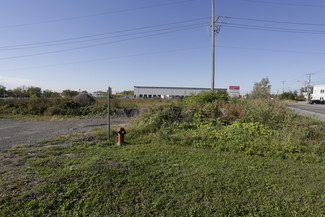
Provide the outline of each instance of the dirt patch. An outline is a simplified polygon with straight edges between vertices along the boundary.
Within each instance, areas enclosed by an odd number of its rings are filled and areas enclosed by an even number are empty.
[[[87,132],[91,131],[95,128],[101,128],[107,126],[107,117],[100,117],[98,118],[81,119],[77,120],[43,121],[20,120],[6,119],[0,119],[0,150],[4,150],[11,147],[15,145],[22,145],[33,144],[41,140],[43,140],[77,132]],[[111,125],[115,125],[117,126],[124,125],[130,119],[126,117],[120,118],[111,118]]]

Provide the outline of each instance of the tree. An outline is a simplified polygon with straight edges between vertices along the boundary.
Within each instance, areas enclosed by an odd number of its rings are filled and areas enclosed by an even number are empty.
[[[49,97],[47,98],[54,97],[60,97],[60,94],[58,92],[54,92],[50,90],[44,90],[42,95],[44,96],[42,97]]]
[[[6,94],[6,87],[2,85],[0,85],[0,97],[3,97],[4,98]]]
[[[78,95],[80,93],[78,91],[74,91],[69,89],[65,90],[63,90],[61,94],[62,94],[63,97],[73,97]]]
[[[271,91],[271,87],[268,77],[264,78],[261,78],[263,79],[259,82],[255,82],[254,85],[253,89],[250,95],[250,97],[255,98],[269,98],[271,94],[270,91]]]
[[[6,91],[6,97],[15,97],[13,90],[9,89],[10,90]]]
[[[126,90],[120,93],[122,95],[134,95],[134,91],[132,90]]]
[[[12,90],[13,94],[13,97],[27,97],[29,96],[27,92],[27,88],[24,86],[20,87],[18,87]]]
[[[34,87],[32,86],[28,88],[27,91],[29,97],[41,97],[42,93],[41,88],[37,87]]]
[[[284,100],[296,100],[298,96],[298,92],[296,91],[293,92],[291,91],[287,92],[283,92],[283,93],[279,95],[279,99]]]

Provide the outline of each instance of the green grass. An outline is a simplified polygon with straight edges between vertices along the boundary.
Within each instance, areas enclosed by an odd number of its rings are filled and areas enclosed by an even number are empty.
[[[242,153],[218,152],[208,148],[197,148],[189,146],[168,145],[159,143],[137,144],[128,138],[129,144],[125,146],[114,146],[115,140],[104,143],[96,140],[83,142],[75,136],[45,141],[34,146],[24,147],[17,147],[0,153],[0,162],[7,170],[3,166],[0,175],[1,180],[0,189],[0,216],[325,216],[325,166],[321,163],[307,163],[276,157],[266,157],[246,155]]]
[[[158,101],[144,114],[126,126],[126,146],[116,146],[116,132],[112,133],[113,139],[107,141],[107,134],[104,129],[97,129],[91,133],[78,133],[45,140],[32,145],[16,147],[0,152],[0,216],[309,216],[325,216],[325,166],[324,162],[325,144],[325,123],[295,115],[281,103],[273,100],[233,101],[226,101],[213,94],[195,96],[184,101],[172,101],[164,106],[162,101]]]

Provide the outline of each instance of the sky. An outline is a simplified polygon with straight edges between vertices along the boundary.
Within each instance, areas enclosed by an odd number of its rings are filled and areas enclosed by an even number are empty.
[[[106,91],[109,85],[117,92],[125,90],[133,90],[133,86],[155,86],[211,88],[211,43],[212,39],[211,28],[211,12],[212,0],[47,0],[0,0],[0,84],[9,89],[24,86],[32,86],[59,92],[66,89],[92,92],[97,91]],[[272,93],[299,90],[308,80],[307,74],[311,74],[311,85],[325,84],[325,12],[325,1],[319,0],[215,0],[215,16],[219,17],[217,25],[221,27],[216,37],[215,74],[215,88],[226,88],[233,86],[241,86],[241,94],[250,93],[255,82],[259,82],[263,78],[268,77],[272,86]]]

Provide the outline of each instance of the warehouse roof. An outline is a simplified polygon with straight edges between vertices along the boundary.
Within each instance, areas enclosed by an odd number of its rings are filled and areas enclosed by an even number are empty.
[[[134,86],[134,88],[141,88],[156,89],[189,89],[194,90],[192,89],[201,90],[212,90],[209,88],[201,88],[185,87],[163,87],[147,86]],[[226,90],[226,88],[216,88],[219,89]]]

